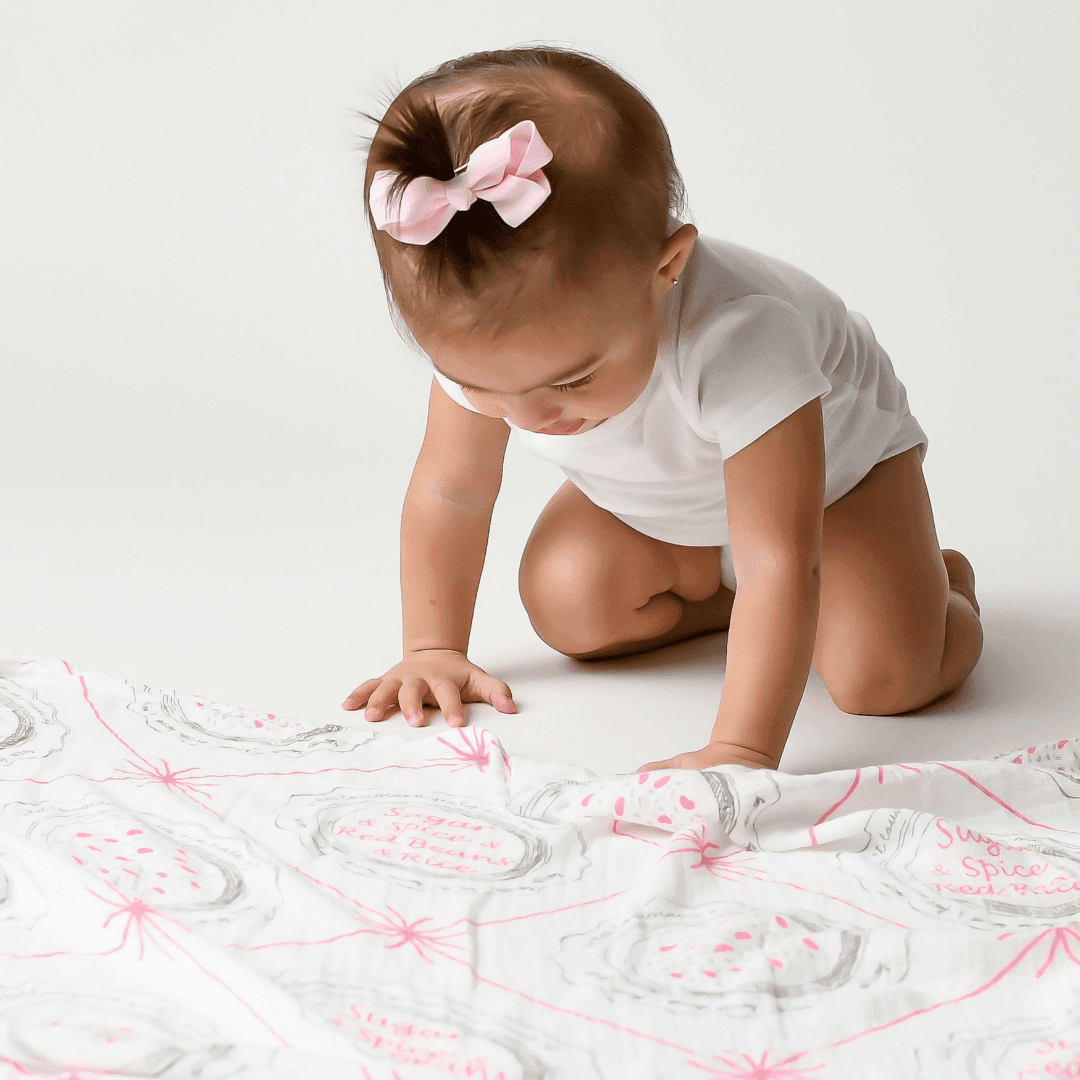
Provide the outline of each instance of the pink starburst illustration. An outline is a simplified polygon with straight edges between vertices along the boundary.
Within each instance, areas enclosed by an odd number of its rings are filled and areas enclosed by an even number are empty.
[[[1036,977],[1041,977],[1054,961],[1055,956],[1059,949],[1076,965],[1080,968],[1080,956],[1073,952],[1073,947],[1070,943],[1070,939],[1080,943],[1080,934],[1074,926],[1064,926],[1047,930],[1036,938],[1032,945],[1047,937],[1051,937],[1051,945],[1045,961],[1038,970]]]
[[[125,946],[133,928],[139,943],[139,960],[144,958],[147,943],[157,947],[169,960],[174,959],[159,939],[168,937],[153,920],[167,918],[155,908],[138,898],[127,896],[113,885],[106,882],[119,899],[113,900],[99,894],[92,889],[86,889],[91,895],[114,909],[105,919],[102,925],[106,928],[116,918],[125,917],[120,943],[113,951],[118,951]]]
[[[760,1061],[756,1061],[749,1055],[742,1055],[742,1063],[717,1055],[713,1056],[724,1068],[703,1064],[692,1060],[688,1063],[718,1080],[816,1080],[811,1074],[825,1066],[821,1064],[810,1067],[793,1065],[804,1055],[805,1051],[773,1064],[767,1064],[768,1050],[761,1055]]]
[[[725,855],[713,854],[720,851],[720,846],[706,840],[706,829],[703,824],[673,835],[673,841],[682,841],[689,845],[668,850],[663,857],[683,853],[696,855],[699,860],[691,865],[691,869],[705,868],[710,874],[726,881],[737,881],[757,871],[752,867],[744,868],[743,864],[750,858],[749,853],[741,849],[729,853]]]
[[[436,740],[451,749],[456,757],[440,760],[434,764],[447,765],[455,772],[474,767],[482,774],[491,763],[491,755],[493,743],[482,729],[475,731],[471,738],[468,729],[457,729],[456,734],[463,745],[458,745],[441,736]],[[497,747],[501,754],[504,764],[509,772],[510,766],[509,759],[501,747]]]
[[[217,784],[206,780],[199,781],[185,775],[196,772],[196,767],[173,771],[166,761],[162,759],[160,768],[149,763],[142,765],[130,759],[126,759],[133,769],[120,769],[116,771],[133,778],[139,777],[144,778],[138,786],[144,786],[149,783],[162,783],[171,791],[186,795],[197,795],[213,798],[210,793],[200,789],[218,786]]]
[[[406,945],[412,946],[421,958],[433,964],[431,954],[468,963],[469,947],[453,940],[469,933],[468,927],[454,930],[467,920],[460,919],[443,927],[425,927],[421,925],[432,921],[432,917],[424,917],[410,922],[389,906],[385,912],[354,902],[359,910],[364,927],[328,938],[312,941],[281,941],[252,946],[231,944],[227,947],[256,951],[269,948],[324,945],[363,935],[372,935],[389,939],[385,947],[389,949],[399,949]],[[455,955],[455,951],[465,956]]]
[[[165,948],[164,940],[206,976],[216,982],[242,1005],[283,1046],[288,1048],[289,1044],[257,1011],[218,976],[199,962],[197,958],[169,934],[157,921],[168,922],[181,929],[190,932],[188,928],[138,898],[126,896],[120,889],[110,883],[106,883],[118,899],[112,900],[88,888],[87,892],[113,909],[101,925],[106,928],[115,918],[126,917],[119,944],[113,949],[97,955],[109,955],[120,951],[126,945],[133,927],[139,942],[139,960],[143,959],[147,944],[155,945],[170,962],[177,958]]]
[[[386,912],[365,908],[365,916],[373,925],[369,932],[395,940],[385,946],[389,949],[398,949],[410,944],[422,959],[434,963],[430,953],[443,957],[453,957],[452,950],[468,953],[468,947],[452,940],[467,934],[467,928],[449,932],[452,926],[422,928],[421,924],[432,921],[432,917],[425,917],[409,923],[398,911],[388,907]]]

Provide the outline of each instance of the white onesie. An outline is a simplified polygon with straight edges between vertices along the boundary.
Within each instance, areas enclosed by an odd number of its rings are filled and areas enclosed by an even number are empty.
[[[726,241],[699,236],[677,284],[665,295],[662,333],[652,376],[646,388],[626,410],[576,435],[543,435],[510,425],[527,451],[556,464],[590,500],[643,534],[682,546],[721,546],[722,579],[730,589],[736,587],[730,551],[723,463],[815,397],[821,397],[826,461],[825,506],[852,490],[875,464],[918,444],[923,459],[929,439],[908,409],[906,392],[867,320],[810,275],[779,260]],[[435,371],[435,378],[454,401],[475,412],[459,385]]]

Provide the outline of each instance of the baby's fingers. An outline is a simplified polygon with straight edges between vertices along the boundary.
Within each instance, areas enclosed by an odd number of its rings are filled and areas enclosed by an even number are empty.
[[[677,763],[677,759],[667,759],[663,761],[646,763],[637,770],[638,773],[647,773],[657,771],[661,771],[680,767]]]
[[[710,762],[703,760],[703,755],[699,753],[684,753],[671,758],[645,764],[638,769],[638,773],[647,772],[657,772],[678,769],[700,769],[708,767]]]
[[[458,727],[463,726],[465,722],[463,705],[462,705],[458,686],[453,682],[445,680],[437,680],[428,682],[448,726]]]
[[[365,720],[372,722],[382,720],[393,711],[397,701],[398,691],[402,681],[395,679],[384,679],[379,686],[368,698]]]
[[[512,697],[512,693],[508,685],[500,680],[492,679],[486,690],[485,696],[498,711],[505,713],[515,713],[517,709]]]
[[[425,684],[421,679],[409,679],[403,683],[398,698],[403,716],[411,726],[422,726],[427,722],[423,706]]]
[[[351,693],[342,703],[341,708],[348,710],[355,710],[364,706],[367,701],[369,696],[378,686],[382,680],[378,678],[367,680],[367,681],[355,689]]]

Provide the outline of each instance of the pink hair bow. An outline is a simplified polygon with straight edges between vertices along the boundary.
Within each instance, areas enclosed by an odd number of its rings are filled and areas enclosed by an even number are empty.
[[[418,176],[406,185],[396,208],[391,209],[387,198],[390,186],[398,173],[388,170],[376,171],[369,192],[369,203],[376,226],[401,242],[425,246],[441,232],[456,212],[467,209],[479,198],[489,201],[506,224],[517,227],[537,210],[551,192],[550,182],[541,170],[554,157],[531,120],[520,122],[499,136],[478,146],[451,180],[445,181],[429,176]]]

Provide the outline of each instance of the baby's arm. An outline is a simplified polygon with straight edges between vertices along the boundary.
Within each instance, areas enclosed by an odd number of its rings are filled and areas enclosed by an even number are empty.
[[[403,660],[378,678],[370,679],[354,690],[342,705],[350,711],[367,706],[366,719],[383,720],[399,707],[409,723],[426,724],[425,704],[437,706],[450,726],[465,724],[464,702],[486,701],[502,712],[516,712],[509,686],[470,662],[466,655],[477,592],[485,559],[491,516],[500,485],[509,429],[505,422],[461,408],[433,379],[425,437],[404,502],[401,523],[401,569]]]
[[[824,439],[820,399],[814,399],[724,463],[732,555],[738,584],[729,627],[726,674],[722,698],[709,745],[700,750],[643,768],[701,768],[728,763],[776,769],[809,674],[817,632],[825,477]]]

